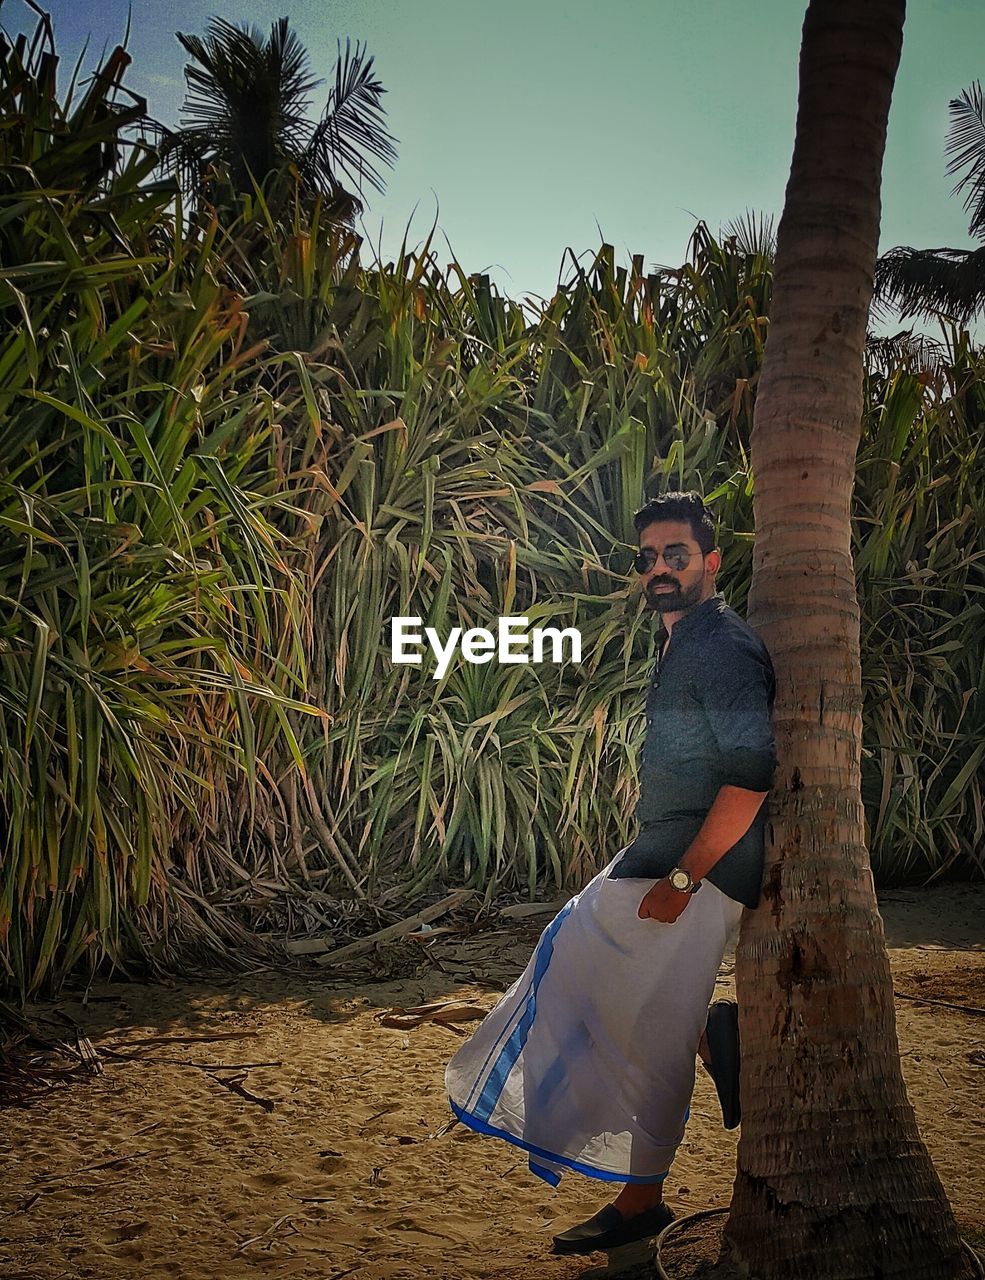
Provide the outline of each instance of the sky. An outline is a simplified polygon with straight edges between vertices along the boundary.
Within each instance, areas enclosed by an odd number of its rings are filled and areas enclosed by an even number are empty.
[[[173,32],[203,33],[212,14],[263,28],[286,14],[306,45],[316,73],[331,79],[338,37],[366,42],[384,86],[389,128],[399,139],[399,157],[383,197],[371,192],[361,231],[390,258],[405,235],[414,246],[437,221],[439,260],[454,254],[468,272],[487,271],[501,290],[515,297],[551,295],[567,248],[589,255],[604,241],[614,244],[620,261],[641,252],[647,265],[681,265],[697,218],[716,230],[749,209],[779,217],[791,157],[796,113],[797,67],[804,0],[493,0],[171,0],[47,0],[60,52],[68,63],[89,38],[88,67],[123,38],[131,11],[129,88],[146,96],[151,114],[171,125],[180,119],[186,57]],[[884,174],[881,250],[897,245],[972,247],[961,199],[951,195],[944,152],[948,101],[985,74],[985,7],[980,0],[910,0],[890,123]],[[24,0],[0,0],[0,22],[9,32],[34,27]]]

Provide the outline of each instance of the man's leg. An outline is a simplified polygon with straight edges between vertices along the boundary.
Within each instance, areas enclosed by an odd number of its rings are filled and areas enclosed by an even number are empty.
[[[710,1047],[704,1035],[709,1000],[730,933],[737,926],[740,909],[710,884],[672,934],[663,932],[668,926],[656,925],[651,936],[635,937],[636,918],[619,921],[624,933],[632,936],[640,956],[645,954],[655,975],[653,994],[660,992],[659,971],[652,968],[653,947],[665,951],[664,961],[685,969],[693,976],[686,993],[677,986],[647,1007],[651,1017],[666,1033],[657,1038],[645,1037],[645,1051],[659,1056],[665,1079],[670,1078],[670,1087],[663,1087],[649,1109],[645,1094],[635,1097],[631,1117],[647,1142],[651,1134],[667,1135],[673,1128],[673,1109],[679,1105],[683,1124],[688,1099],[684,1094],[684,1078],[688,1071],[693,1085],[694,1053],[698,1050],[704,1062],[711,1059]],[[621,1185],[615,1198],[590,1219],[553,1238],[556,1253],[588,1253],[656,1235],[674,1216],[663,1202],[663,1178],[652,1181],[631,1181]],[[628,1161],[628,1170],[654,1176],[651,1150],[649,1168]],[[672,1149],[658,1154],[673,1159]],[[614,886],[635,883],[615,881]]]
[[[728,1130],[736,1128],[741,1122],[741,1110],[739,1089],[740,1053],[737,1004],[731,1000],[719,1000],[712,1004],[698,1047],[698,1055],[715,1085],[722,1111],[724,1127]]]
[[[637,1183],[626,1183],[613,1202],[613,1206],[626,1218],[631,1218],[662,1202],[663,1196],[663,1182],[641,1184]]]
[[[626,1183],[612,1203],[612,1207],[618,1210],[625,1220],[651,1209],[663,1201],[663,1181],[653,1183]],[[710,1068],[711,1058],[706,1032],[702,1031],[698,1047],[698,1055],[706,1068]]]

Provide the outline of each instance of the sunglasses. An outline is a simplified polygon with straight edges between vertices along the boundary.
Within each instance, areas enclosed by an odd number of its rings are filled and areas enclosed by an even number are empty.
[[[688,548],[682,545],[674,545],[664,549],[661,553],[651,548],[641,548],[633,560],[633,566],[637,574],[645,574],[651,570],[662,556],[664,563],[668,569],[679,572],[685,570],[691,562],[692,554]]]

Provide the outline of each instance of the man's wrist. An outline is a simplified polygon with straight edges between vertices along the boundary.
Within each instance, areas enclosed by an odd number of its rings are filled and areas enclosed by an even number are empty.
[[[672,889],[683,894],[690,895],[697,891],[700,886],[700,882],[683,864],[679,864],[670,870],[666,877]]]

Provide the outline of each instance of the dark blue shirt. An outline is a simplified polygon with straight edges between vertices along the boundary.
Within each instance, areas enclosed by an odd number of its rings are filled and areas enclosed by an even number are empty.
[[[640,764],[639,833],[610,874],[615,878],[660,879],[680,862],[724,784],[761,792],[771,789],[776,763],[771,717],[776,685],[772,665],[763,641],[717,594],[680,618],[674,625],[666,652],[656,662],[646,702],[646,734]],[[765,802],[747,833],[721,857],[706,878],[728,896],[753,908],[759,900],[763,871]]]

